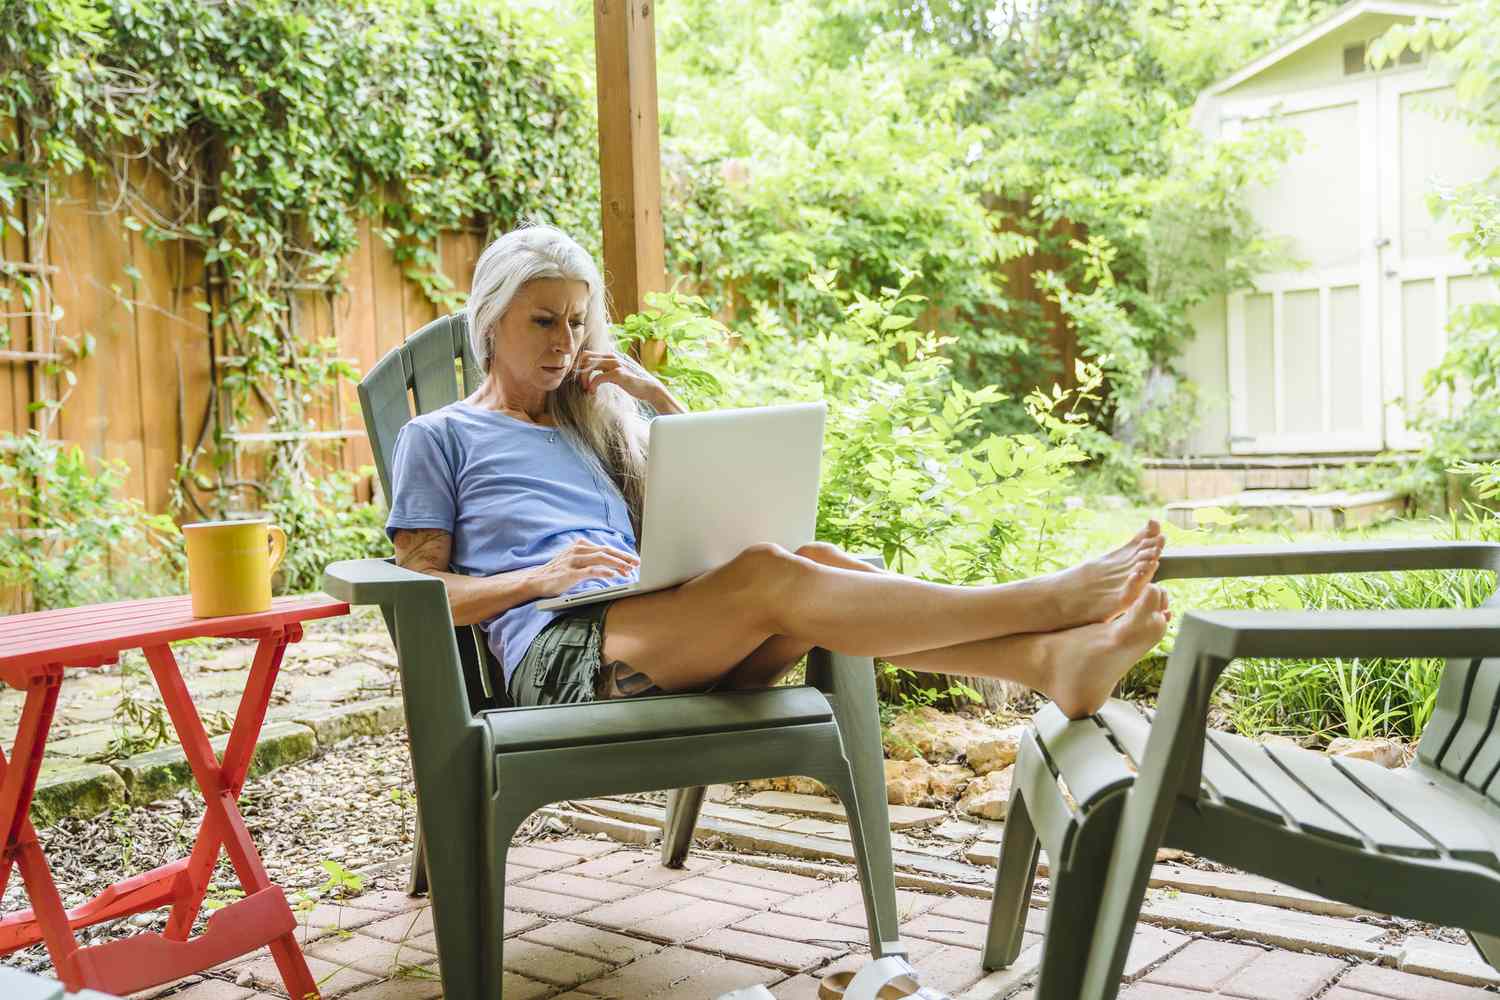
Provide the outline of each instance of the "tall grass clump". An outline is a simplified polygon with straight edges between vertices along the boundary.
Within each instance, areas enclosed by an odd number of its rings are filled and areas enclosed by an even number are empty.
[[[1440,659],[1356,659],[1246,660],[1233,664],[1220,689],[1220,703],[1235,729],[1247,735],[1278,734],[1321,744],[1337,737],[1418,739],[1431,716],[1444,664]],[[1217,598],[1224,607],[1283,609],[1432,609],[1479,606],[1489,598],[1496,586],[1495,573],[1472,571],[1423,571],[1402,573],[1348,574],[1221,582]],[[1500,541],[1500,518],[1476,507],[1468,518],[1452,516],[1442,537],[1447,540]],[[1490,489],[1500,490],[1500,466],[1489,467]]]

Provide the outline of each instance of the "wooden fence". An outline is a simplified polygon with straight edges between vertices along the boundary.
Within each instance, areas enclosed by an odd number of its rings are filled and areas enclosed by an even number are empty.
[[[205,433],[215,382],[238,363],[214,331],[213,312],[219,300],[197,248],[181,242],[148,243],[86,178],[75,177],[49,199],[44,240],[31,245],[9,232],[2,248],[6,262],[23,261],[27,273],[46,277],[46,292],[27,310],[15,286],[3,311],[7,343],[0,347],[0,433],[42,429],[49,438],[80,444],[92,455],[122,461],[128,470],[127,491],[153,511],[167,511],[177,467]],[[438,315],[438,310],[404,274],[389,248],[362,223],[358,248],[347,263],[346,290],[338,295],[290,289],[288,303],[295,329],[308,340],[334,337],[338,354],[363,372],[411,332]],[[371,462],[353,384],[346,383],[310,408],[311,438],[324,465],[353,471]],[[442,271],[465,290],[483,241],[480,233],[449,233],[440,240]],[[219,410],[244,464],[253,467],[270,442],[261,425],[237,426]],[[81,342],[86,334],[95,338],[94,353],[70,366],[75,383],[46,370],[66,352],[64,337]],[[66,398],[53,419],[32,404]]]
[[[82,445],[90,455],[122,461],[128,471],[126,490],[154,512],[168,511],[178,466],[205,433],[214,385],[237,362],[214,332],[212,320],[218,299],[197,249],[180,241],[152,244],[126,225],[123,214],[87,179],[77,176],[51,192],[44,239],[29,243],[8,231],[2,246],[4,258],[46,276],[49,298],[23,310],[17,288],[0,311],[9,342],[0,345],[0,434],[44,427],[48,437]],[[348,263],[345,292],[336,295],[289,290],[295,327],[307,338],[335,338],[338,353],[362,372],[438,313],[367,224],[360,225],[358,248]],[[353,471],[372,462],[352,383],[310,408],[312,442],[321,465]],[[1060,377],[1071,377],[1074,345],[1055,310],[1033,286],[1032,271],[1061,262],[1033,258],[1011,261],[1002,267],[1009,298],[1036,301],[1056,333],[1052,346],[1062,362]],[[482,233],[446,233],[439,243],[442,270],[460,290],[466,290],[482,244]],[[235,426],[220,410],[244,468],[230,471],[251,477],[270,444],[261,426]],[[71,366],[76,385],[46,371],[67,337],[80,340],[90,333],[97,344],[93,354]],[[66,396],[54,420],[31,404]]]

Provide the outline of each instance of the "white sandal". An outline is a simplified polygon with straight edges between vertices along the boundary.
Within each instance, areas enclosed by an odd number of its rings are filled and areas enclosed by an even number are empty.
[[[834,973],[824,978],[819,987],[819,1000],[953,1000],[947,994],[921,984],[919,971],[908,962],[903,954],[895,953],[871,962],[855,973],[846,972]]]
[[[752,986],[735,990],[721,995],[715,1000],[775,1000],[774,995],[762,984],[757,984]]]

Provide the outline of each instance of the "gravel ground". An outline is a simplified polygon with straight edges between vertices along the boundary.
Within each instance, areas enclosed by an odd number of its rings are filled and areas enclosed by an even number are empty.
[[[239,804],[271,879],[285,888],[294,907],[351,891],[330,876],[346,871],[360,874],[362,890],[404,888],[415,826],[415,799],[405,733],[360,737],[335,745],[318,757],[278,770],[246,785]],[[65,820],[39,834],[66,907],[88,900],[109,884],[188,854],[204,809],[202,798],[185,792],[172,799],[83,820]],[[163,909],[81,931],[84,946],[144,929],[162,930],[168,912]],[[207,897],[209,901],[232,902],[241,892],[227,861],[221,858]],[[37,973],[51,970],[44,948],[36,946],[6,957],[6,963]],[[30,907],[18,874],[14,874],[0,904],[0,911],[9,912]]]

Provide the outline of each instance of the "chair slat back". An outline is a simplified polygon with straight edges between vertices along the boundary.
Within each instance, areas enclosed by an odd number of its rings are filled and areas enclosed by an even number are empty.
[[[1418,751],[1419,758],[1487,794],[1500,804],[1500,709],[1500,657],[1482,660],[1448,661],[1433,716],[1424,732]]]
[[[1418,747],[1418,759],[1461,780],[1500,804],[1500,656],[1491,658],[1447,661],[1433,712]],[[1500,595],[1486,601],[1486,606],[1500,606]]]
[[[398,432],[415,415],[427,413],[453,402],[477,388],[483,376],[469,349],[465,314],[460,312],[439,318],[419,329],[377,363],[359,385],[360,401],[384,496],[389,504],[391,497],[390,462]]]
[[[358,391],[368,437],[374,454],[383,495],[389,505],[392,495],[391,461],[398,432],[413,416],[431,412],[475,390],[484,377],[469,347],[465,313],[458,312],[436,319],[416,332],[382,358],[359,384]],[[478,627],[458,626],[455,630],[472,712],[501,703],[490,690],[492,657]]]

